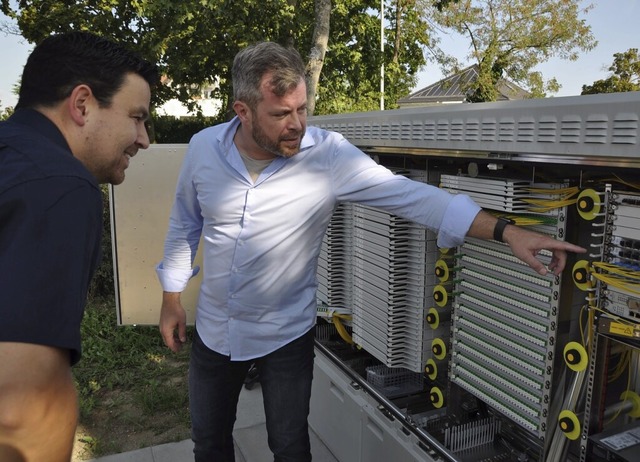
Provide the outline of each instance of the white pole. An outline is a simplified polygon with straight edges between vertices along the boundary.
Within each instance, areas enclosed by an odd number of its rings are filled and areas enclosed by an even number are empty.
[[[380,93],[380,110],[384,110],[384,0],[381,0],[380,19],[381,28],[380,43],[381,58]]]

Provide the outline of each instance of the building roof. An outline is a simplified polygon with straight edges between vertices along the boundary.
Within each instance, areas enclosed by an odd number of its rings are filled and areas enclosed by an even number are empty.
[[[426,106],[440,104],[465,102],[474,81],[478,78],[479,72],[477,63],[457,73],[413,93],[406,97],[398,99],[398,103],[400,107],[405,107]],[[501,79],[498,84],[498,101],[515,100],[527,99],[531,94],[514,83],[504,79]]]

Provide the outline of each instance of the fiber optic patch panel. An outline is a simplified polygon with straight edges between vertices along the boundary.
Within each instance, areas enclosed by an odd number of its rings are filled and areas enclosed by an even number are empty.
[[[319,259],[317,276],[318,280],[318,287],[317,296],[319,306],[334,309],[338,308],[346,312],[352,312],[352,292],[349,287],[353,284],[352,275],[352,267],[353,242],[351,230],[353,226],[352,205],[345,203],[338,206],[332,217],[324,237]]]
[[[501,243],[468,239],[458,250],[455,296],[453,308],[453,330],[450,380],[494,407],[513,421],[540,438],[544,438],[548,428],[550,397],[555,390],[551,386],[558,325],[560,293],[560,280],[552,276],[539,276],[511,254],[508,247]],[[442,175],[442,186],[451,192],[468,194],[487,211],[507,212],[514,221],[525,220],[531,228],[554,237],[564,236],[567,212],[565,207],[549,207],[566,188],[567,184],[544,184],[508,179]],[[544,203],[546,216],[540,217],[532,213]],[[544,263],[549,264],[550,254],[540,255]]]
[[[354,340],[387,366],[402,367],[415,372],[421,372],[432,349],[432,341],[439,335],[449,335],[446,314],[441,319],[434,307],[430,313],[424,314],[425,299],[431,295],[436,283],[434,271],[438,250],[435,243],[435,235],[424,228],[388,213],[373,208],[355,204],[341,207],[334,216],[325,237],[318,270],[319,286],[318,296],[319,304],[330,310],[344,306],[344,300],[350,300]],[[396,171],[418,181],[426,181],[423,171]],[[340,297],[330,290],[330,286],[340,288]],[[345,291],[346,286],[352,290]]]
[[[424,327],[422,312],[424,304],[425,258],[426,252],[425,229],[388,214],[367,207],[356,205],[354,209],[354,340],[361,345],[388,366],[399,366],[418,371],[422,371],[422,338]]]

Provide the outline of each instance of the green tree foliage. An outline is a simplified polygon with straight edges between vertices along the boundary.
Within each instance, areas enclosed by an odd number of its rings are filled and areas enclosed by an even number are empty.
[[[461,0],[436,11],[428,12],[444,29],[458,33],[467,38],[470,44],[469,57],[478,64],[480,74],[475,86],[469,89],[469,101],[493,101],[497,98],[496,85],[500,78],[507,78],[529,90],[533,97],[544,97],[546,92],[556,92],[560,87],[554,78],[545,81],[540,73],[534,71],[534,67],[552,57],[571,60],[577,60],[580,51],[590,51],[597,43],[592,35],[591,29],[579,15],[587,13],[593,6],[580,7],[580,0]]]
[[[161,116],[154,119],[154,125],[156,137],[154,142],[164,144],[188,143],[193,135],[203,129],[221,122],[220,120],[212,117],[183,117],[179,118],[170,116]]]
[[[0,105],[0,122],[9,118],[13,112],[13,109],[11,108],[5,107],[7,108],[2,108]],[[0,102],[1,104],[1,100]]]
[[[101,245],[101,260],[94,276],[91,281],[89,289],[88,297],[92,299],[112,296],[115,290],[112,251],[112,242],[110,216],[109,198],[109,189],[108,185],[100,185],[101,189],[103,204],[103,220],[102,224],[103,231]]]
[[[223,115],[230,116],[232,90],[230,80],[230,69],[234,55],[248,44],[262,40],[271,40],[295,46],[304,57],[310,54],[315,23],[314,0],[246,0],[241,2],[229,0],[77,0],[73,2],[46,0],[16,1],[0,0],[0,7],[6,15],[16,20],[21,34],[31,43],[37,43],[51,33],[77,29],[88,30],[134,44],[144,56],[158,64],[171,85],[165,85],[153,96],[156,105],[175,97],[194,108],[193,96],[199,94],[202,85],[212,85],[214,89],[212,96],[223,101]],[[316,113],[339,112],[376,109],[380,96],[379,83],[381,62],[379,0],[338,0],[332,2],[330,34],[327,53],[324,58],[317,96]],[[385,53],[385,61],[395,55],[400,59],[390,67],[387,78],[388,100],[394,103],[398,96],[404,96],[415,82],[417,72],[425,62],[421,48],[425,44],[426,24],[410,25],[412,21],[423,21],[414,14],[406,13],[403,25],[408,31],[420,30],[420,34],[403,36],[397,54],[390,40]]]
[[[612,73],[608,78],[599,80],[590,85],[583,85],[581,95],[593,94],[636,91],[640,91],[640,56],[637,48],[631,48],[625,52],[614,54],[614,63],[607,69]]]
[[[375,110],[379,108],[381,69],[384,63],[386,108],[394,108],[398,98],[406,96],[415,85],[417,74],[429,60],[445,65],[454,61],[439,50],[434,25],[463,34],[469,39],[472,58],[479,63],[481,74],[477,88],[473,89],[473,100],[495,100],[495,82],[501,77],[507,77],[530,89],[535,97],[559,88],[554,79],[544,82],[540,74],[532,71],[535,66],[553,56],[576,60],[578,50],[588,50],[595,45],[590,29],[579,17],[578,0],[384,0],[384,54],[380,48],[380,0],[322,0],[331,4],[329,40],[321,63],[314,63],[321,71],[314,100],[316,114]],[[72,2],[48,0],[0,0],[0,9],[8,16],[16,20],[22,36],[32,43],[37,43],[51,33],[77,29],[93,31],[134,45],[147,58],[158,63],[167,84],[154,93],[154,106],[175,97],[193,110],[197,110],[195,102],[204,85],[214,88],[211,96],[222,101],[221,120],[231,117],[232,91],[229,71],[235,54],[247,45],[264,39],[295,46],[312,64],[318,50],[315,6],[320,5],[321,0],[128,0],[77,0]],[[459,70],[450,65],[449,71]]]

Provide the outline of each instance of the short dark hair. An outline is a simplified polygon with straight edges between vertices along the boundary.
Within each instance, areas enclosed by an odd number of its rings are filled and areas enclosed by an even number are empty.
[[[36,46],[29,57],[23,71],[18,100],[16,108],[50,107],[65,99],[77,85],[84,84],[88,85],[101,106],[108,107],[111,103],[112,97],[121,87],[127,74],[132,73],[138,74],[153,87],[159,82],[158,70],[155,65],[145,60],[122,45],[92,33],[76,31],[49,36]]]
[[[261,100],[260,84],[263,77],[266,73],[272,72],[270,83],[276,95],[282,96],[288,91],[300,84],[300,80],[305,78],[305,65],[298,51],[291,47],[286,47],[273,42],[262,42],[248,46],[239,52],[234,59],[232,70],[233,91],[235,100],[244,102],[251,108],[255,108]]]

